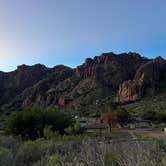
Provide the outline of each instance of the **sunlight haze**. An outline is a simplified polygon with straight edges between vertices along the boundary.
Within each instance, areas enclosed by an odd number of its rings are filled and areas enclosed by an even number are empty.
[[[81,64],[86,57],[92,57],[96,55],[99,55],[104,52],[117,52],[115,53],[134,51],[132,52],[137,52],[144,56],[153,57],[160,55],[166,57],[165,43],[166,39],[166,0],[124,0],[63,0],[0,0],[0,70],[5,71],[10,71],[16,69],[17,65],[24,64],[22,63],[31,65],[37,63],[41,63],[51,67],[58,64],[62,64],[73,67]]]

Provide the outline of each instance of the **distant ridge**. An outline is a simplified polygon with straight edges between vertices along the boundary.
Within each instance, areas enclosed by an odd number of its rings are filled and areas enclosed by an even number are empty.
[[[65,110],[75,110],[92,111],[96,106],[96,100],[103,101],[110,97],[113,102],[122,102],[120,103],[132,102],[142,98],[145,94],[154,95],[158,88],[160,83],[166,81],[166,62],[161,56],[154,59],[150,59],[143,57],[137,53],[130,52],[128,53],[116,54],[111,52],[109,53],[103,53],[102,55],[91,58],[87,58],[83,64],[73,69],[67,66],[59,65],[52,68],[48,68],[40,63],[32,66],[22,65],[18,66],[16,70],[11,72],[0,72],[0,107],[1,111],[9,110],[15,110],[16,108],[33,105],[38,105],[46,107],[53,107]]]

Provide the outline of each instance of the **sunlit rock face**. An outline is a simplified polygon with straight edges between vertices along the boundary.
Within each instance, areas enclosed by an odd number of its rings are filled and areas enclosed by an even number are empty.
[[[147,89],[150,94],[154,94],[160,82],[166,80],[166,61],[160,57],[157,57],[157,58],[144,64],[140,66],[136,72],[134,79],[126,81],[121,84],[120,84],[117,96],[117,101],[121,102],[125,102],[134,101],[141,98],[144,94]]]
[[[117,101],[120,102],[125,102],[134,101],[141,98],[142,96],[142,82],[138,82],[134,80],[135,81],[128,80],[130,81],[126,81],[121,84],[118,91]]]

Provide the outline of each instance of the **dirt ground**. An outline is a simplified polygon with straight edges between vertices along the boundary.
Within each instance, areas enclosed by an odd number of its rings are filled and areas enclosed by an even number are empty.
[[[162,138],[166,138],[166,132],[158,130],[154,130],[144,129],[139,129],[125,130],[122,129],[122,131],[125,131],[130,133],[133,138],[134,138],[138,135],[145,137],[147,136],[148,137]]]

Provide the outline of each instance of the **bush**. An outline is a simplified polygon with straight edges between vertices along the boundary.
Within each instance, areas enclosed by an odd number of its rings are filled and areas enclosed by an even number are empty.
[[[113,154],[110,150],[109,152],[105,153],[104,157],[104,161],[106,166],[113,165],[119,165],[118,161],[120,157],[121,156],[117,153],[116,155],[115,151]]]
[[[0,165],[3,166],[13,166],[11,164],[14,158],[14,157],[11,150],[3,147],[0,147]]]
[[[130,111],[125,110],[127,109],[121,108],[117,110],[117,112],[118,122],[122,125],[132,122],[132,117],[130,113],[128,112]]]
[[[58,134],[60,133],[52,130],[52,126],[46,126],[44,129],[43,133],[45,138],[49,140],[51,139],[55,139],[59,138],[60,135]]]
[[[55,110],[47,110],[39,108],[25,108],[27,109],[23,109],[20,111],[13,112],[7,119],[5,123],[5,132],[8,134],[16,135],[20,135],[24,138],[34,139],[38,138],[43,137],[43,133],[45,126],[52,126],[52,130],[54,131],[58,131],[61,134],[63,134],[66,127],[70,125],[70,118],[67,116]]]
[[[66,134],[71,135],[75,134],[74,133],[74,128],[71,126],[69,126],[66,128],[65,129]]]
[[[162,122],[166,122],[166,111],[161,111],[156,113],[156,118],[157,122],[161,123]]]
[[[46,163],[41,163],[41,161],[39,161],[33,164],[32,166],[55,166],[53,165],[58,166],[62,165],[62,162],[64,166],[65,164],[61,161],[60,160],[59,156],[54,154],[55,155],[50,156],[48,160],[49,161],[44,162]]]
[[[65,129],[66,134],[73,135],[78,134],[82,131],[81,130],[79,121],[76,121],[73,126],[69,126],[66,128]]]
[[[15,165],[20,166],[31,166],[33,162],[37,161],[41,159],[41,157],[45,155],[47,150],[47,149],[46,145],[45,147],[42,140],[37,140],[33,141],[29,140],[24,142],[18,147],[16,154],[15,155],[14,162],[15,160]]]
[[[147,111],[145,111],[142,116],[142,119],[153,121],[156,121],[156,112],[151,110]]]
[[[156,112],[158,111],[156,111],[150,110],[152,111],[146,111],[142,116],[143,119],[153,121],[151,122],[161,123],[164,122],[162,123],[166,122],[166,111],[164,110]]]

